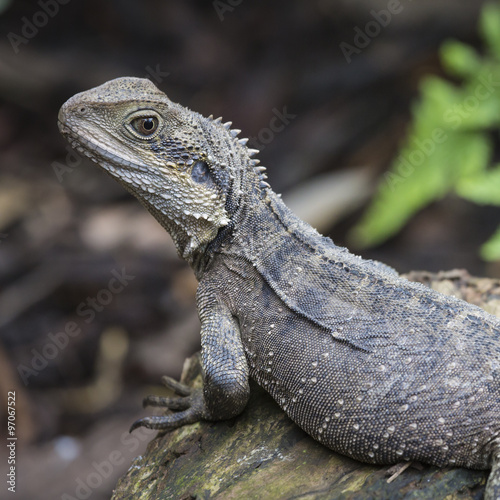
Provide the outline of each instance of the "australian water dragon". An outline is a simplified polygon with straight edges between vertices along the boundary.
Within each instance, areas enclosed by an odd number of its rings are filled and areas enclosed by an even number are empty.
[[[487,487],[486,499],[500,499],[500,320],[477,307],[406,280],[385,265],[363,259],[338,246],[291,213],[266,182],[264,169],[230,123],[197,114],[171,101],[147,79],[119,78],[70,98],[59,113],[59,128],[74,148],[91,158],[131,192],[172,236],[180,256],[191,265],[199,281],[197,300],[201,326],[204,389],[195,392],[168,378],[165,383],[177,392],[178,398],[149,397],[147,403],[176,410],[168,415],[142,418],[133,425],[166,430],[203,419],[221,421],[242,412],[249,397],[249,377],[255,379],[297,424],[323,445],[364,462],[386,464],[415,460],[432,464],[492,470]]]

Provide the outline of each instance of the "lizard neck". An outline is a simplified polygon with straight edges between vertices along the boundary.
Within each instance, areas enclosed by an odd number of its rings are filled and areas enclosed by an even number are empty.
[[[245,155],[238,159],[244,166],[234,169],[235,174],[226,194],[225,210],[229,217],[229,223],[219,229],[215,238],[202,247],[198,247],[190,260],[186,259],[193,269],[199,281],[217,254],[224,253],[225,249],[235,246],[235,235],[246,235],[251,238],[251,234],[253,230],[253,220],[257,212],[261,213],[264,220],[269,217],[266,213],[271,198],[279,201],[278,197],[264,180],[261,170],[254,169],[255,162]]]
[[[274,252],[280,240],[284,238],[294,246],[296,252],[305,252],[319,244],[326,245],[331,248],[335,246],[331,240],[322,236],[311,226],[299,218],[290,210],[276,193],[269,188],[249,190],[234,220],[234,232],[232,240],[233,251],[239,252],[253,262],[265,262],[268,256]]]

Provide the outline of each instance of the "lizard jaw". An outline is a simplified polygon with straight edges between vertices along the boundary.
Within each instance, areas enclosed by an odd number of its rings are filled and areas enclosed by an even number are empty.
[[[104,145],[102,140],[95,139],[94,134],[79,124],[80,134],[71,125],[73,117],[67,110],[71,99],[60,108],[58,119],[58,126],[61,133],[75,150],[88,158],[95,163],[110,176],[116,179],[147,208],[171,236],[181,257],[192,264],[197,260],[197,255],[204,250],[209,242],[216,236],[218,229],[227,225],[230,221],[226,214],[216,220],[211,215],[195,212],[185,212],[180,216],[176,216],[171,207],[175,199],[162,184],[161,172],[166,173],[169,167],[157,166],[156,174],[152,175],[153,169],[144,164],[130,161],[124,157],[125,152],[121,150],[119,154],[115,153],[111,147],[112,139]],[[191,231],[185,221],[192,217],[201,231]],[[212,226],[217,223],[216,229]]]

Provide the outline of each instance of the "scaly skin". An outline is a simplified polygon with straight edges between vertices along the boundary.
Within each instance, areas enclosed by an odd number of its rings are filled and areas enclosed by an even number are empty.
[[[147,397],[145,403],[175,410],[166,416],[142,418],[133,425],[168,430],[199,420],[225,420],[242,412],[249,398],[249,376],[258,381],[298,425],[327,447],[365,462],[385,464],[416,460],[440,466],[454,465],[480,469],[492,468],[485,498],[500,499],[500,321],[477,307],[403,279],[387,266],[357,257],[323,237],[289,211],[265,181],[263,170],[231,125],[200,115],[172,102],[148,80],[122,77],[73,97],[62,106],[59,117],[60,130],[77,150],[87,155],[138,198],[172,236],[180,256],[190,263],[199,281],[197,297],[201,326],[204,390],[193,391],[166,377],[163,381],[177,393],[178,398]]]

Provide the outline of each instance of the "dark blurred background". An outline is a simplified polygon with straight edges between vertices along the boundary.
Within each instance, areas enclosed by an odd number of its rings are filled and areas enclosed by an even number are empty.
[[[270,2],[242,0],[191,1],[0,0],[0,386],[2,390],[2,447],[5,451],[7,391],[16,391],[17,499],[109,498],[117,478],[127,470],[133,457],[142,452],[153,433],[126,433],[133,420],[147,413],[140,408],[143,395],[157,392],[161,374],[179,377],[185,357],[199,349],[198,319],[194,303],[196,280],[175,252],[169,236],[137,202],[89,161],[74,155],[57,131],[57,113],[61,104],[73,94],[120,76],[148,77],[174,100],[203,114],[221,115],[261,147],[260,160],[268,168],[270,183],[298,213],[339,244],[347,245],[346,235],[366,208],[377,184],[405,136],[420,79],[427,74],[442,74],[437,51],[441,41],[453,37],[480,48],[476,23],[482,1],[384,0],[293,0]],[[459,267],[478,275],[500,276],[500,267],[480,261],[477,248],[493,233],[500,219],[500,211],[448,197],[420,212],[400,234],[380,247],[362,252],[363,257],[380,259],[402,272],[420,268],[435,271]],[[119,274],[124,287],[118,294],[109,292],[110,279]],[[285,115],[282,130],[269,134],[272,117]],[[360,36],[370,22],[371,37]],[[8,461],[0,455],[3,475]],[[4,482],[0,496],[8,493]]]

